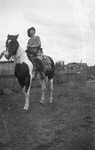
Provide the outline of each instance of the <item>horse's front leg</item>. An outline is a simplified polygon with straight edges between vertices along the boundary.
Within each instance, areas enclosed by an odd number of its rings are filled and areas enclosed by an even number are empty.
[[[29,99],[30,93],[31,83],[32,81],[30,77],[27,77],[25,80],[25,85],[22,91],[23,91],[25,97],[25,101],[24,110],[28,110],[29,106]]]
[[[24,86],[23,90],[22,90],[25,97],[25,104],[23,109],[26,110],[28,110],[29,106],[29,100],[30,90],[30,86],[29,89],[26,91]]]
[[[24,110],[28,110],[29,108],[29,95],[30,91],[29,89],[26,93],[25,91],[25,103]]]
[[[40,103],[44,103],[45,101],[45,95],[46,87],[45,78],[44,80],[40,80],[40,82],[42,90],[42,94],[41,98]]]

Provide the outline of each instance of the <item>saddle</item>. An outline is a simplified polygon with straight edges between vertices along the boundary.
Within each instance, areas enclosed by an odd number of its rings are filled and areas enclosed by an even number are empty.
[[[51,69],[51,61],[49,57],[45,55],[42,55],[34,56],[29,53],[27,53],[27,55],[29,59],[33,64],[34,66],[34,70],[38,71],[42,69],[43,71],[42,67],[43,69],[44,67],[45,73],[46,71]],[[41,62],[43,63],[40,63]]]
[[[45,69],[46,71],[51,69],[51,61],[49,57],[45,55],[42,55],[41,58],[43,63],[45,67]]]

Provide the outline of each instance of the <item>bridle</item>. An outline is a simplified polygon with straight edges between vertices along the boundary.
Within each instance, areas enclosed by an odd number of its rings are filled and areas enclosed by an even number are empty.
[[[6,51],[5,49],[4,54],[6,58],[7,59],[9,60],[12,56],[11,55],[11,53],[10,55],[8,48],[9,50],[8,39],[6,42],[5,48],[6,46]]]
[[[10,53],[10,51],[9,46],[10,42],[17,42],[18,45],[16,49],[17,49],[18,49],[19,45],[16,39],[11,39],[13,40],[10,39],[6,41],[6,47],[5,45],[6,49],[6,53],[8,53],[10,55],[9,58],[10,56],[9,60],[12,56],[13,59],[15,54],[16,54],[17,50],[16,51],[16,52],[13,51],[13,53]],[[26,50],[24,50],[21,54],[17,55],[16,59],[20,59],[20,58],[23,54],[23,52],[24,54]],[[6,57],[6,56],[5,55],[5,57]]]
[[[6,59],[10,59],[12,56],[16,55],[18,47],[19,47],[18,41],[15,39],[7,39],[5,47],[6,47],[6,55],[8,58]]]
[[[26,50],[24,51],[19,55],[17,57],[19,60],[20,58]]]

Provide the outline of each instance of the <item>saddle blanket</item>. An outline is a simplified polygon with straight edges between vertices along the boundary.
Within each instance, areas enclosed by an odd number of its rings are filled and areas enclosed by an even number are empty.
[[[42,61],[45,66],[45,70],[50,70],[51,68],[51,61],[49,57],[45,55],[41,55],[43,56],[37,56],[37,58],[42,60]]]

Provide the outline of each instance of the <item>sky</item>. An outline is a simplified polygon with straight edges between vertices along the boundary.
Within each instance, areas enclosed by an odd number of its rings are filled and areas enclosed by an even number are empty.
[[[27,36],[27,32],[28,28],[33,27],[37,28],[36,29],[36,35],[40,36],[43,50],[45,54],[51,56],[54,60],[55,62],[61,60],[66,64],[70,62],[78,62],[78,63],[82,60],[83,63],[87,63],[89,66],[94,65],[95,65],[95,0],[0,0],[0,53],[5,50],[5,44],[7,37],[8,33],[14,35],[19,34],[19,36],[18,40],[20,44],[23,48],[25,51],[29,37]]]

